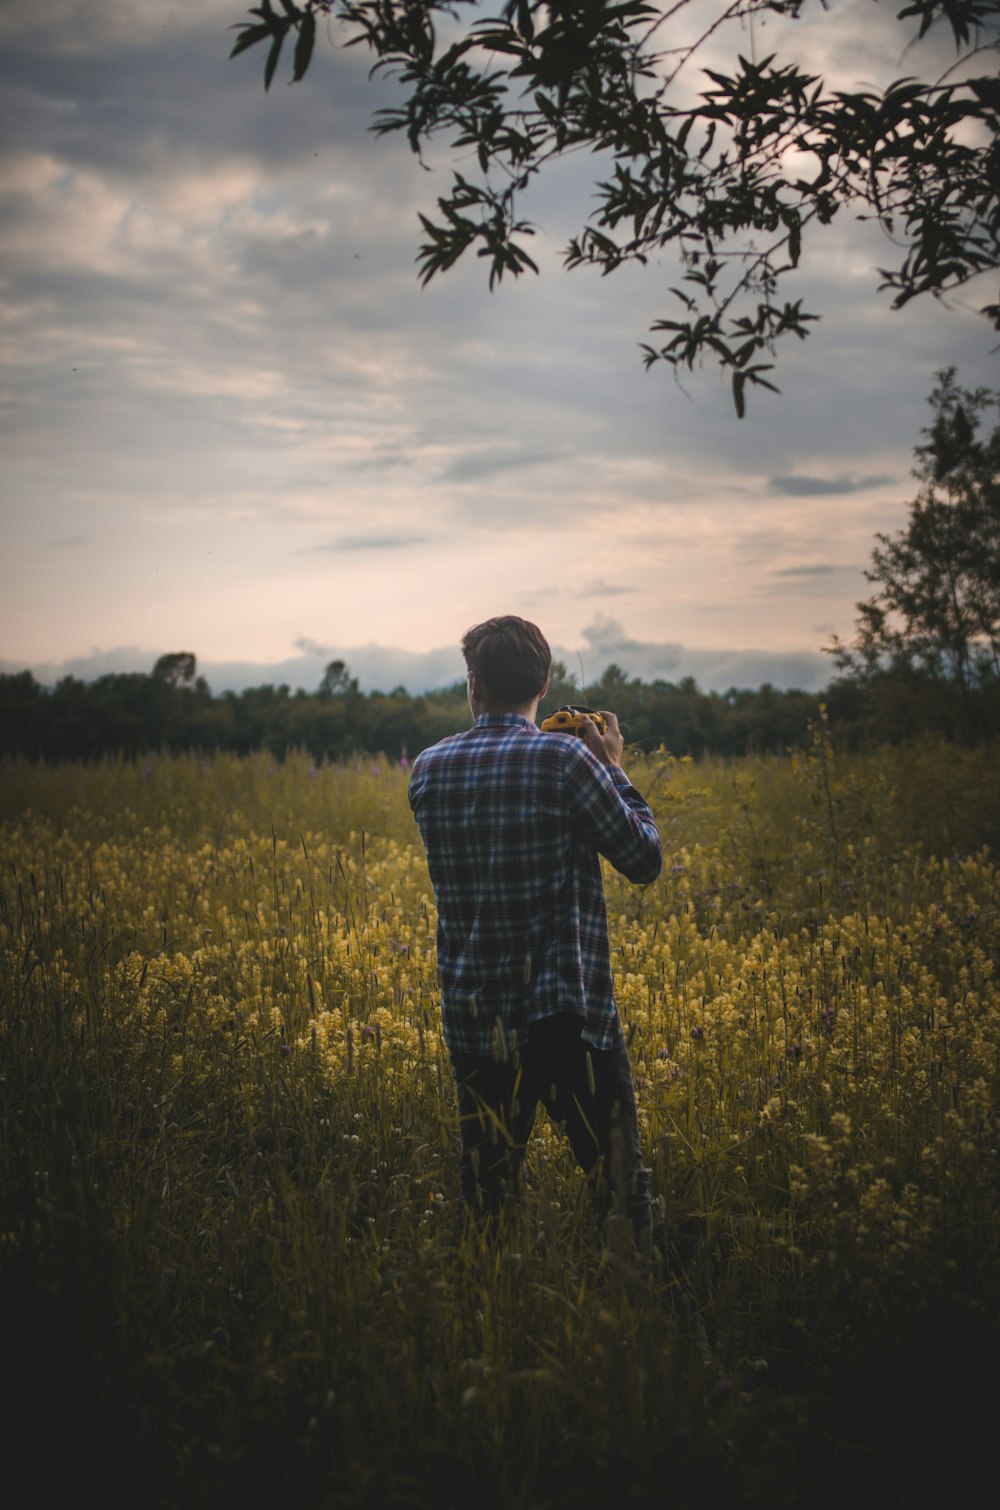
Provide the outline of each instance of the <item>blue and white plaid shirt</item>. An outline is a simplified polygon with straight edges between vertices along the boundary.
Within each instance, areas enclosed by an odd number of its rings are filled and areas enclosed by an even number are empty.
[[[663,864],[659,835],[649,807],[619,767],[605,767],[576,735],[543,733],[521,715],[485,713],[469,729],[420,752],[412,770],[408,797],[425,844],[438,910],[437,942],[445,1041],[451,1051],[485,1056],[497,1051],[499,1031],[509,1044],[525,1041],[530,1022],[565,1011],[583,1018],[582,1037],[600,1050],[615,1047],[622,1037],[611,973],[606,911],[599,854],[634,883],[655,880]]]

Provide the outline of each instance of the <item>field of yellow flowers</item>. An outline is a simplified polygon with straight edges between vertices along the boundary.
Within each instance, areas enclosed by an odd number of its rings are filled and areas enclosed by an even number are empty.
[[[0,774],[0,1287],[0,1347],[12,1402],[5,1424],[43,1501],[68,1471],[76,1493],[167,1510],[266,1505],[493,1507],[924,1505],[937,1492],[960,1504],[988,1460],[1000,1315],[997,1119],[1000,1078],[1000,801],[994,752],[921,745],[841,757],[820,723],[807,753],[717,765],[638,757],[628,768],[662,825],[665,873],[646,889],[607,876],[613,959],[658,1207],[659,1258],[643,1266],[598,1249],[580,1180],[557,1133],[536,1130],[525,1198],[494,1245],[464,1227],[458,1202],[455,1108],[439,1022],[433,898],[398,764],[367,759],[318,768],[305,758],[169,758],[56,767],[11,762]]]

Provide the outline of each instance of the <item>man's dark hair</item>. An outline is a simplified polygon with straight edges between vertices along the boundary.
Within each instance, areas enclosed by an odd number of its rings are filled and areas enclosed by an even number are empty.
[[[551,662],[551,648],[536,625],[516,616],[510,615],[493,618],[468,630],[462,639],[462,650],[469,671],[473,673],[488,701],[500,706],[514,706],[526,703],[542,691],[548,679]]]

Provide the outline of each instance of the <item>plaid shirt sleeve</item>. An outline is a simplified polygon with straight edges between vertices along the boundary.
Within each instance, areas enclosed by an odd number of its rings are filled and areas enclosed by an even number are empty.
[[[613,866],[628,879],[637,883],[649,883],[656,879],[662,867],[662,851],[660,837],[651,812],[642,796],[631,784],[620,766],[604,766],[580,740],[574,739],[575,747],[570,764],[568,791],[570,806],[580,831]]]

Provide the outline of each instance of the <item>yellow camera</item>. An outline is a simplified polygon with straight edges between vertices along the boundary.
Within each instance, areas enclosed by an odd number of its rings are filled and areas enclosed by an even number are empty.
[[[571,706],[567,705],[559,708],[541,722],[540,729],[544,732],[568,733],[583,738],[588,715],[595,723],[600,733],[606,733],[606,720],[599,712],[583,705]]]

